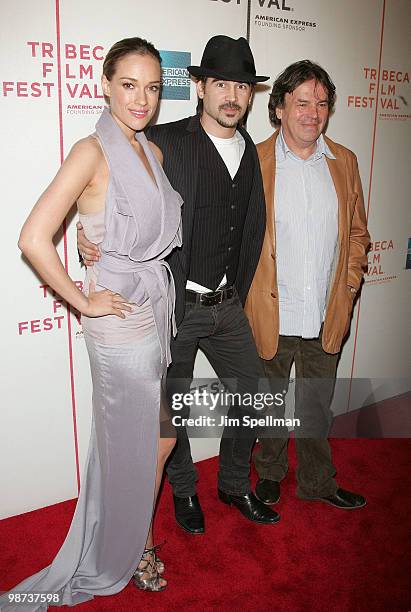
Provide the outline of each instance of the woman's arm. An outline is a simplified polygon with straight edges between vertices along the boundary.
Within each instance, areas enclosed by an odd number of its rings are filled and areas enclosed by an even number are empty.
[[[50,286],[65,300],[86,316],[100,316],[111,314],[124,318],[123,310],[132,310],[128,307],[123,305],[125,301],[122,297],[107,290],[99,292],[91,292],[88,298],[78,289],[66,272],[59,257],[53,242],[53,238],[70,209],[96,174],[101,154],[89,137],[76,143],[50,185],[41,196],[31,212],[22,229],[19,241],[19,247],[45,282]]]

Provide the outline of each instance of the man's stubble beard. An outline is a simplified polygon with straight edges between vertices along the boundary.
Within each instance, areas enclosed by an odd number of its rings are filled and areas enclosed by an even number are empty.
[[[238,120],[233,120],[233,122],[230,122],[230,123],[218,117],[217,116],[216,120],[218,124],[222,127],[226,128],[230,128],[237,127],[241,118],[238,122]]]
[[[236,104],[225,104],[218,108],[218,113],[214,113],[210,112],[204,103],[203,108],[200,115],[201,116],[205,113],[215,121],[219,125],[224,128],[234,128],[238,126],[242,121],[245,114],[242,107]],[[220,112],[224,110],[224,108],[231,108],[235,110],[239,110],[241,114],[240,118],[230,119],[232,120],[222,117],[218,114]]]
[[[218,116],[216,118],[217,123],[221,126],[227,128],[232,128],[237,126],[241,121],[244,115],[242,112],[243,109],[239,105],[235,104],[226,104],[219,107],[220,113],[226,109],[231,109],[241,112],[241,116],[237,119],[225,119]]]

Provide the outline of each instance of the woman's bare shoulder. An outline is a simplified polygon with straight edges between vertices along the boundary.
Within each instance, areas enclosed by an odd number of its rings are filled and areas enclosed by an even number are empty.
[[[98,171],[105,163],[104,154],[98,141],[94,136],[90,135],[77,141],[72,147],[69,154],[66,159],[64,165],[70,164],[72,166],[77,167],[79,166],[93,172]]]
[[[81,156],[85,155],[89,155],[93,158],[97,158],[104,157],[102,149],[98,140],[94,135],[90,135],[79,140],[73,145],[70,153]]]

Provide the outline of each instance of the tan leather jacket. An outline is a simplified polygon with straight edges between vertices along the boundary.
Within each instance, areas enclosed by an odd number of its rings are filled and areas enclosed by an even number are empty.
[[[363,275],[367,267],[367,251],[370,239],[367,229],[362,189],[356,157],[350,150],[324,137],[336,160],[326,158],[338,199],[338,243],[334,260],[330,283],[327,293],[327,304],[322,339],[323,349],[329,353],[338,353],[343,339],[349,330],[354,295],[347,286],[359,289]],[[279,312],[276,261],[274,200],[275,186],[275,143],[279,132],[277,130],[271,137],[257,146],[264,184],[267,218],[266,232],[258,266],[246,301],[245,310],[253,332],[258,352],[262,358],[268,360],[273,358],[277,352],[279,331]]]

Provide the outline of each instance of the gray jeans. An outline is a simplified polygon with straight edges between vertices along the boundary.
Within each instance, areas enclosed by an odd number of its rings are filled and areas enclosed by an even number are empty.
[[[203,351],[220,380],[231,392],[246,393],[254,393],[257,389],[260,379],[264,376],[261,362],[258,356],[250,327],[237,294],[215,306],[187,303],[184,318],[171,344],[172,362],[167,375],[167,394],[170,406],[172,393],[188,393],[192,381],[195,358],[198,348]],[[251,489],[249,476],[250,470],[250,457],[256,434],[249,430],[239,430],[237,435],[231,428],[229,434],[225,429],[220,444],[220,457],[218,479],[218,487],[231,495],[246,495]],[[192,459],[189,440],[185,428],[177,427],[177,442],[166,468],[175,496],[182,497],[194,495],[197,472]],[[229,418],[237,416],[242,409],[238,406],[232,404],[228,414]],[[189,409],[180,411],[182,417],[187,417]]]

